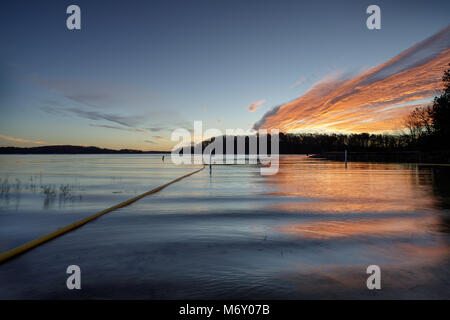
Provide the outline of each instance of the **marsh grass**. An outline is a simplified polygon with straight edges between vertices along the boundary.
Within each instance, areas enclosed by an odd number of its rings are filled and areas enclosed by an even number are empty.
[[[0,187],[0,196],[5,196],[9,195],[10,190],[9,179],[7,178],[5,178],[1,180]]]
[[[81,201],[82,195],[76,193],[83,190],[80,184],[75,184],[66,183],[62,184],[44,184],[41,172],[39,175],[33,175],[23,180],[16,178],[12,182],[10,177],[0,178],[0,197],[4,203],[2,204],[8,204],[11,197],[16,198],[17,202],[20,202],[21,192],[35,194],[39,193],[43,195],[44,207],[47,208],[51,206],[58,197],[60,207],[62,206],[68,201],[72,202],[77,201]]]
[[[51,185],[43,185],[45,186],[41,186],[42,193],[47,197],[50,198],[56,197],[56,190],[55,186]]]

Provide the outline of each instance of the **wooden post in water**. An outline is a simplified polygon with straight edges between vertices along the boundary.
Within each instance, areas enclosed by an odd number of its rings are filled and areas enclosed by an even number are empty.
[[[347,168],[347,150],[345,150],[345,168]]]
[[[212,173],[212,153],[210,153],[209,167],[210,169],[210,176]]]

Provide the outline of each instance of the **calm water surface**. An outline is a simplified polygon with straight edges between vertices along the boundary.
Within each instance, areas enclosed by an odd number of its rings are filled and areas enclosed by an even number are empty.
[[[450,298],[449,274],[450,167],[409,164],[350,163],[346,170],[342,163],[307,158],[303,156],[281,156],[279,174],[272,176],[261,176],[257,166],[250,165],[214,166],[212,175],[204,170],[132,205],[110,213],[80,228],[0,266],[0,298],[63,299],[101,298],[208,299],[233,298],[258,299],[335,298]],[[173,166],[167,156],[164,164],[159,155],[0,155],[0,250],[5,251],[195,170],[197,166]],[[382,273],[382,291],[369,291],[366,286],[366,267],[372,264],[380,265]],[[72,264],[78,264],[82,271],[82,291],[66,290],[66,267]]]

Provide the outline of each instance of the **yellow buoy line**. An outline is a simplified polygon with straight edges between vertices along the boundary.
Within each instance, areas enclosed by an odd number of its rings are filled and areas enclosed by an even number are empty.
[[[1,254],[0,255],[0,264],[1,264],[40,245],[58,237],[66,233],[76,229],[101,216],[105,214],[118,209],[129,205],[133,203],[142,198],[160,191],[170,185],[175,183],[196,173],[204,169],[204,167],[200,168],[200,169],[180,177],[165,184],[135,197],[124,202],[118,204],[112,207],[106,209],[88,217],[66,226],[48,234],[24,244]]]

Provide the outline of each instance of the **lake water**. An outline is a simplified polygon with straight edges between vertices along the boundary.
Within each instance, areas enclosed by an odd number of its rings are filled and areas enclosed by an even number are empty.
[[[212,175],[205,169],[127,207],[109,213],[76,230],[34,249],[0,266],[0,298],[5,299],[108,299],[112,298],[165,299],[262,299],[347,298],[380,299],[450,298],[450,236],[450,167],[437,165],[350,163],[347,169],[342,163],[298,156],[281,156],[279,173],[272,176],[261,176],[257,165],[218,165],[213,167]],[[0,253],[5,251],[198,169],[200,166],[174,166],[167,155],[164,164],[160,155],[1,155],[0,160]],[[67,290],[66,285],[66,267],[74,264],[80,266],[82,275],[82,290]],[[368,290],[366,286],[366,267],[377,264],[381,270],[381,290]]]

